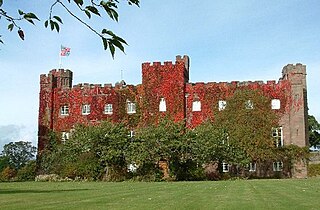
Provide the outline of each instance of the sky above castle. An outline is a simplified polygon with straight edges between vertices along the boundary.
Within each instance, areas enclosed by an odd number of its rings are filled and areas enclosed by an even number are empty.
[[[292,0],[288,1],[266,0],[257,1],[253,0],[202,1],[168,0],[159,1],[141,0],[140,8],[128,6],[124,3],[120,4],[118,23],[96,17],[87,22],[91,24],[99,31],[104,28],[110,29],[127,41],[126,54],[117,51],[114,61],[109,52],[103,50],[102,43],[98,37],[71,17],[60,7],[55,7],[54,12],[62,17],[64,23],[59,34],[44,28],[43,23],[36,23],[36,27],[29,24],[21,24],[25,32],[25,41],[20,40],[16,32],[8,32],[6,21],[0,20],[0,33],[5,44],[0,46],[0,65],[1,71],[0,84],[0,151],[6,142],[21,140],[32,141],[36,146],[39,94],[39,75],[59,67],[60,46],[63,45],[71,48],[70,56],[62,59],[62,67],[70,69],[74,72],[74,84],[85,82],[92,83],[115,83],[121,79],[121,71],[125,81],[129,84],[141,84],[141,63],[146,62],[175,60],[175,56],[179,54],[189,56],[191,61],[190,66],[190,82],[277,80],[281,77],[282,68],[289,63],[304,63],[307,67],[307,79],[309,114],[314,115],[320,122],[320,35],[320,4],[318,0]],[[12,0],[5,0],[3,8],[13,13],[17,13],[17,7],[26,12],[34,11],[42,21],[48,17],[51,1],[34,0],[30,1]]]

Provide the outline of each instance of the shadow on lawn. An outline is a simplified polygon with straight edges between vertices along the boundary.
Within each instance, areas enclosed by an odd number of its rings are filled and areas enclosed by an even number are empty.
[[[90,189],[72,189],[56,190],[25,190],[13,189],[15,190],[11,189],[0,189],[0,195],[3,194],[12,194],[29,193],[55,193],[66,192],[81,191],[85,191]]]

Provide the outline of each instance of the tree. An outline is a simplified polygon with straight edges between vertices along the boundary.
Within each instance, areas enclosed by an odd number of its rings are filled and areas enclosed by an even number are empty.
[[[271,160],[274,156],[274,140],[271,134],[272,128],[278,127],[279,117],[275,111],[270,108],[271,99],[265,96],[257,90],[243,89],[245,90],[237,90],[234,95],[228,98],[226,107],[224,110],[216,112],[215,122],[217,126],[222,128],[228,133],[229,139],[229,144],[237,148],[238,153],[233,154],[234,157],[233,162],[237,162],[244,165],[251,161],[255,162],[258,161]],[[247,158],[242,157],[244,153]]]
[[[32,143],[30,142],[18,141],[20,142],[11,142],[5,145],[4,146],[2,153],[2,155],[8,158],[9,162],[10,165],[17,170],[18,170],[23,167],[31,160],[35,158],[36,148],[37,147],[32,146]]]
[[[0,159],[0,172],[7,167],[10,166],[9,159],[7,156],[2,156],[1,154]]]
[[[119,2],[119,0],[78,0],[55,0],[52,4],[49,9],[48,19],[44,20],[44,25],[47,29],[49,27],[52,31],[56,30],[58,32],[60,31],[60,27],[63,22],[62,18],[59,16],[54,14],[53,9],[58,6],[62,7],[66,12],[66,13],[74,18],[102,39],[104,50],[107,50],[108,48],[113,58],[114,56],[116,47],[124,53],[124,45],[127,45],[126,41],[114,33],[110,30],[105,28],[99,32],[81,18],[80,19],[81,13],[85,14],[88,19],[91,19],[92,16],[97,16],[101,17],[101,13],[106,13],[111,20],[118,21],[118,16],[119,16],[117,11]],[[21,21],[26,21],[34,25],[36,21],[42,21],[32,12],[24,12],[20,7],[18,10],[18,14],[14,15],[8,14],[4,8],[4,0],[0,0],[0,20],[5,20],[8,24],[8,30],[12,31],[16,29],[20,38],[24,41],[25,33],[20,24]],[[130,5],[134,5],[139,6],[140,0],[124,0]],[[0,34],[0,43],[4,43],[3,42]],[[75,10],[72,4],[77,5]],[[79,12],[79,15],[76,13]]]
[[[129,150],[129,157],[130,161],[138,166],[138,172],[144,173],[145,176],[148,172],[155,173],[160,167],[164,175],[164,178],[169,178],[169,168],[171,163],[176,160],[181,158],[181,150],[183,143],[184,128],[182,123],[176,123],[166,118],[161,120],[157,125],[150,125],[146,127],[143,127],[137,130],[135,138],[131,142]]]
[[[310,146],[315,146],[320,144],[320,125],[314,116],[310,115],[308,115],[308,117],[309,139]]]
[[[225,128],[220,123],[216,122],[206,121],[192,131],[190,132],[194,133],[195,143],[193,147],[194,153],[198,163],[207,165],[213,163],[218,163],[218,168],[219,172],[222,172],[222,162],[229,163],[237,163],[242,162],[247,160],[247,158],[243,151],[238,148],[236,144],[230,144],[229,134]]]

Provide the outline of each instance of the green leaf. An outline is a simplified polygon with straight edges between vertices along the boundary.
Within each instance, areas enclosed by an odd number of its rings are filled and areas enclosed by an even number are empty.
[[[91,13],[87,10],[85,10],[85,14],[87,15],[90,20],[91,17]]]
[[[124,52],[124,48],[122,44],[117,40],[116,39],[112,39],[110,42],[118,48],[123,52]]]
[[[14,24],[12,23],[8,25],[8,30],[11,31],[13,30]]]
[[[104,50],[107,50],[108,46],[108,42],[106,38],[102,38],[104,47]]]
[[[109,8],[107,9],[106,10],[106,11],[110,18],[116,21],[118,21],[118,14],[114,9],[110,8]]]
[[[83,4],[83,0],[74,0],[74,2],[78,5],[82,6]]]
[[[19,9],[18,11],[19,15],[23,15],[25,13],[23,11]]]
[[[54,20],[55,19],[62,24],[63,24],[63,23],[60,17],[58,16],[53,16]]]
[[[35,19],[39,21],[41,20],[33,13],[26,13],[24,16],[25,19]]]
[[[115,49],[114,45],[111,43],[109,43],[109,47],[110,51],[111,54],[113,59],[114,59]]]
[[[106,29],[103,29],[102,32],[103,34],[107,34],[113,37],[117,36],[111,31]]]
[[[114,17],[117,22],[118,22],[118,13],[116,12],[114,12]]]
[[[50,20],[51,31],[52,30],[53,31],[55,26],[54,23],[54,21]]]
[[[88,10],[94,14],[98,15],[99,17],[100,15],[100,14],[97,8],[93,6],[88,6],[87,5],[86,10]]]
[[[34,25],[34,23],[32,19],[26,18],[25,17],[26,20]]]
[[[125,44],[128,45],[126,41],[120,37],[117,36],[117,40],[120,41],[120,42]]]
[[[46,20],[44,24],[47,29],[48,26],[48,22],[50,21]]]
[[[57,22],[53,22],[54,25],[58,33],[60,30],[60,28]]]
[[[3,2],[3,0],[0,0],[0,8],[2,6]],[[1,41],[1,40],[0,39],[0,41]]]

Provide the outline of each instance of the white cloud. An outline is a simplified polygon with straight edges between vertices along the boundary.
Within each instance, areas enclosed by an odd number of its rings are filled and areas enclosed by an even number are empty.
[[[35,146],[37,146],[37,133],[35,128],[31,126],[17,125],[12,124],[8,125],[1,125],[0,128],[0,152],[2,152],[3,148],[4,145],[9,143],[11,142],[24,141],[33,142],[31,143]]]

